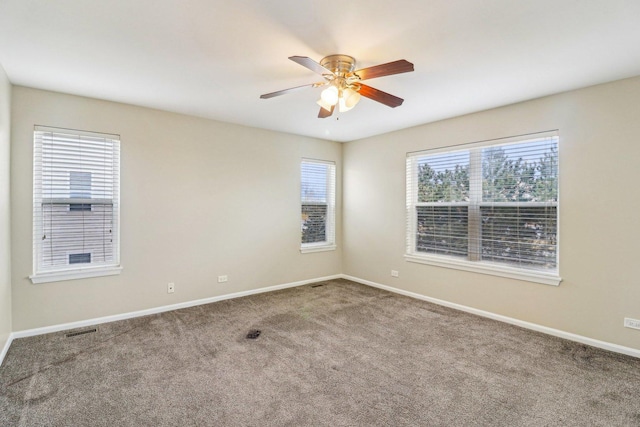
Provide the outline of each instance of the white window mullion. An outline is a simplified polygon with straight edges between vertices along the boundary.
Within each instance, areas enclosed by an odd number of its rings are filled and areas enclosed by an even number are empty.
[[[482,200],[482,154],[480,149],[470,150],[470,158],[469,175],[470,189],[469,218],[468,222],[469,228],[469,261],[479,261],[481,258],[482,246],[481,248],[482,230],[481,224],[482,220],[480,209],[480,203]]]

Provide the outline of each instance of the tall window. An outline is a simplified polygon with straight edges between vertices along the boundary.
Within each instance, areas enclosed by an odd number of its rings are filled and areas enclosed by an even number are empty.
[[[408,154],[407,162],[407,260],[463,269],[557,285],[560,280],[558,274],[558,136],[554,133],[465,145],[457,149],[435,150]]]
[[[36,127],[34,133],[34,206],[33,217],[34,273],[30,278],[36,283],[113,274],[119,273],[119,146],[120,142],[118,136],[51,128]]]
[[[301,163],[301,252],[309,252],[331,250],[335,249],[335,191],[336,181],[335,162],[303,159]]]

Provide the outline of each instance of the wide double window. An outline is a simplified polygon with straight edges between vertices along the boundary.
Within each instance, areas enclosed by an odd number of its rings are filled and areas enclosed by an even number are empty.
[[[120,142],[118,136],[51,128],[36,127],[34,134],[34,194],[33,217],[34,273],[31,278],[34,283],[116,274],[120,271],[119,260],[119,147]]]
[[[330,250],[335,249],[335,199],[336,177],[335,163],[326,161],[303,159],[301,163],[301,252],[310,252]]]
[[[558,273],[558,137],[554,132],[536,135],[463,145],[459,147],[413,153],[407,155],[407,260],[557,285],[560,280]]]

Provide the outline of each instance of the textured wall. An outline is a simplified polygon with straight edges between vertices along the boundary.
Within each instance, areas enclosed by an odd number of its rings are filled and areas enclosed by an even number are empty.
[[[10,125],[11,85],[1,65],[0,66],[0,351],[2,350],[12,329],[11,318],[12,314],[11,289],[11,279],[10,200]]]
[[[13,330],[21,330],[127,312],[340,273],[342,257],[340,215],[337,226],[338,251],[300,254],[299,169],[301,157],[334,160],[341,171],[342,145],[337,143],[245,127],[127,105],[14,86],[12,122]],[[117,134],[121,137],[121,262],[124,268],[122,275],[33,285],[28,278],[32,269],[32,144],[34,124]],[[175,282],[176,293],[167,294],[167,282]],[[217,275],[229,275],[228,283],[217,284]],[[338,213],[342,195],[338,192]],[[342,176],[338,173],[338,189]]]
[[[640,349],[640,331],[623,328],[623,317],[640,318],[640,262],[638,214],[640,210],[640,167],[640,119],[640,77],[560,94],[348,143],[344,147],[343,225],[345,231],[343,273],[432,297],[500,314],[600,340]],[[405,240],[405,158],[406,152],[543,131],[558,129],[560,137],[560,272],[563,282],[557,287],[407,262],[403,259]],[[390,269],[399,270],[400,278],[390,278]]]

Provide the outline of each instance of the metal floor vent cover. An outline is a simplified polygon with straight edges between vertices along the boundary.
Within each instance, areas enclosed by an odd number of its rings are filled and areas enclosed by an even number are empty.
[[[77,336],[92,333],[94,333],[98,330],[95,328],[91,329],[89,329],[81,331],[73,332],[65,334],[66,337],[68,338]]]
[[[316,284],[311,286],[313,288],[321,287],[325,285],[323,284]]]
[[[247,339],[256,339],[260,336],[261,332],[260,330],[250,330],[246,336]]]

